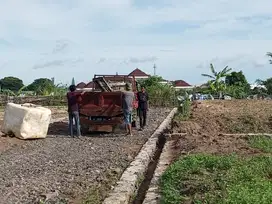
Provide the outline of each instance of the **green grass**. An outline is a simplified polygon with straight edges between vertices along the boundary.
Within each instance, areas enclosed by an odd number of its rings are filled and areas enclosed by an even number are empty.
[[[268,204],[272,203],[272,156],[259,156],[247,158],[240,158],[236,155],[224,156],[200,155],[192,155],[180,159],[169,167],[163,175],[161,179],[161,187],[162,199],[161,204],[171,204],[192,203],[199,204],[203,203],[216,204]]]
[[[189,119],[190,117],[191,109],[190,111],[191,107],[191,102],[189,100],[185,100],[182,104],[184,105],[178,107],[178,111],[174,118],[176,120],[181,121],[185,121]]]
[[[119,179],[122,173],[123,172],[115,172],[114,170],[110,169],[109,169],[104,173],[103,178],[103,179],[97,183],[94,183],[92,187],[90,188],[87,196],[82,202],[82,204],[98,204],[103,203],[103,201],[107,196],[111,189]]]
[[[248,142],[251,147],[259,149],[267,153],[272,153],[272,139],[268,137],[262,136],[254,136],[250,137]]]

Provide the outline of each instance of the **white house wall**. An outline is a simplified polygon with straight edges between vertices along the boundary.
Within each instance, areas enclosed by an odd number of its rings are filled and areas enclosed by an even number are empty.
[[[144,76],[138,77],[140,76],[135,76],[135,79],[148,79],[150,77],[148,76]]]
[[[177,86],[173,88],[177,89],[193,89],[195,87],[191,86]]]

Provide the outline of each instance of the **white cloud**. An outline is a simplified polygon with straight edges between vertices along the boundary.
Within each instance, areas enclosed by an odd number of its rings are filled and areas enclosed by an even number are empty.
[[[271,68],[265,55],[267,51],[271,51],[272,40],[271,38],[272,26],[271,10],[272,2],[267,0],[242,0],[238,1],[230,0],[160,0],[156,1],[118,0],[58,0],[2,0],[0,10],[0,67],[1,77],[7,75],[15,75],[21,77],[27,83],[38,77],[55,77],[58,81],[69,82],[73,76],[79,81],[91,80],[94,73],[128,73],[137,67],[151,73],[153,72],[153,64],[156,63],[158,73],[169,79],[184,79],[192,83],[197,83],[203,80],[199,74],[209,71],[208,64],[213,61],[216,67],[221,68],[228,65],[238,70],[242,69],[252,81],[256,78],[265,78],[270,76]]]

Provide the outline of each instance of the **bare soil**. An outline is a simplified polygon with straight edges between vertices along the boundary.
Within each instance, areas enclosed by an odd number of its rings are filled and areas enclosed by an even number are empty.
[[[185,121],[180,121],[177,119],[173,121],[173,132],[186,133],[188,135],[174,138],[175,141],[173,147],[173,159],[181,154],[198,153],[224,154],[235,153],[247,155],[252,154],[258,154],[262,151],[249,147],[247,141],[248,137],[236,136],[223,136],[222,133],[272,133],[272,101],[258,100],[234,100],[232,101],[208,101],[193,103],[191,109],[191,116],[189,120]]]
[[[170,109],[160,108],[153,108],[148,113],[148,126],[143,132],[134,130],[134,136],[126,136],[123,134],[97,134],[84,136],[79,139],[71,138],[67,136],[67,122],[57,122],[50,126],[49,130],[49,134],[46,139],[26,141],[19,140],[15,138],[0,137],[0,203],[7,204],[21,203],[24,204],[32,204],[39,203],[39,199],[50,198],[52,204],[62,200],[62,203],[81,203],[94,187],[104,189],[103,196],[107,194],[109,188],[103,188],[104,183],[108,185],[111,178],[109,175],[113,175],[115,179],[119,177],[136,155],[142,146],[158,126],[170,112]],[[52,113],[54,118],[63,117],[66,113],[64,108],[60,115],[58,111]]]
[[[212,155],[225,156],[234,153],[242,160],[249,158],[258,158],[255,156],[264,156],[271,157],[271,153],[262,148],[253,148],[250,142],[255,133],[272,133],[272,101],[256,100],[235,100],[231,101],[206,101],[193,103],[191,107],[191,114],[189,119],[183,122],[179,116],[175,118],[172,125],[172,133],[187,133],[180,136],[174,135],[169,138],[171,147],[169,152],[172,163],[181,158],[190,154],[193,162],[195,154],[202,155]],[[242,177],[235,179],[235,175],[231,181],[222,179],[224,174],[224,170],[210,171],[210,173],[204,168],[199,171],[183,177],[177,169],[182,169],[180,166],[175,169],[168,169],[167,177],[165,177],[163,188],[164,201],[165,203],[173,201],[172,203],[194,203],[197,201],[205,203],[219,203],[221,199],[227,197],[226,193],[230,192],[223,186],[227,186],[235,192],[244,192],[231,197],[230,202],[235,203],[253,203],[262,198],[266,198],[261,202],[268,203],[271,198],[269,191],[270,186],[265,184],[259,188],[261,193],[252,194],[250,190],[251,180],[254,184],[255,179],[253,174],[262,172],[265,168],[260,159],[260,168],[258,172],[256,162],[253,166],[240,163],[232,167],[248,173]],[[177,195],[174,202],[167,193],[174,190],[180,192],[180,201]],[[175,178],[176,183],[172,180],[167,184],[167,178]],[[254,133],[250,136],[244,136],[249,133]],[[235,182],[240,183],[234,187]],[[209,199],[207,195],[213,195]],[[176,189],[172,186],[178,186]],[[267,178],[270,179],[269,173]],[[241,168],[242,164],[245,167]],[[232,134],[227,136],[225,134]]]
[[[7,150],[12,147],[24,144],[24,141],[20,140],[16,139],[18,138],[3,137],[1,138],[3,135],[1,131],[1,126],[3,122],[4,113],[4,109],[1,109],[0,112],[0,153],[3,151]],[[60,119],[67,117],[67,112],[66,107],[50,107],[51,112],[52,110],[52,115],[51,117],[52,121],[55,120],[62,118]],[[51,127],[49,130],[49,134],[53,132],[55,132],[59,129],[57,125],[55,123],[53,128],[51,124],[52,129]],[[66,126],[66,123],[63,124]],[[61,127],[62,129],[64,128],[62,127]],[[67,131],[64,133],[65,134]]]

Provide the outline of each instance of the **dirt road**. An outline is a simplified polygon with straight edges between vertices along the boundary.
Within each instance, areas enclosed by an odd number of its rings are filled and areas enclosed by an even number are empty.
[[[15,138],[0,138],[0,145],[4,140],[10,146],[1,149],[0,156],[0,184],[0,204],[13,204],[17,203],[30,204],[38,203],[39,199],[52,196],[54,200],[62,200],[66,203],[74,203],[83,199],[88,193],[89,189],[110,178],[106,176],[110,173],[118,177],[132,160],[148,138],[168,114],[171,109],[163,109],[152,109],[149,111],[148,128],[142,132],[135,131],[134,136],[127,136],[115,134],[101,135],[93,135],[79,139],[73,139],[66,136],[67,128],[67,124],[60,123],[48,132],[52,134],[59,133],[56,135],[50,135],[47,139],[28,141],[20,141]]]

